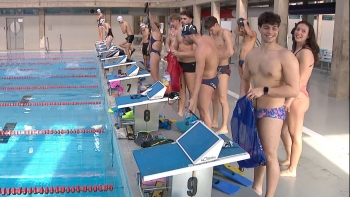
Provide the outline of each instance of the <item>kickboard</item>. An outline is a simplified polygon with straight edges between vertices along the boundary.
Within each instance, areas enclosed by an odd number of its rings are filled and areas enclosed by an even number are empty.
[[[163,190],[155,190],[154,192],[153,190],[152,197],[162,197],[163,195]],[[159,187],[164,185],[164,183],[159,181],[160,182],[157,181],[155,185],[156,186],[158,186]]]
[[[158,119],[161,121],[167,120],[171,123],[177,122],[178,121],[174,119],[160,118]]]
[[[148,181],[143,181],[142,179],[142,185],[153,186],[155,186],[157,182],[165,182],[165,178],[161,178],[157,179]]]
[[[212,186],[213,188],[218,190],[224,193],[229,195],[233,195],[240,191],[241,187],[230,182],[220,179],[213,178],[212,182]]]
[[[224,166],[224,165],[214,166],[213,170],[216,171],[226,177],[234,181],[243,185],[243,186],[250,187],[253,185],[253,182],[245,177],[235,172],[234,172]]]
[[[126,129],[127,137],[129,140],[134,140],[135,138],[134,130],[133,130],[131,125],[126,125]]]
[[[28,103],[32,97],[32,95],[24,95],[20,101],[18,102],[21,103]]]
[[[17,124],[16,122],[14,123],[6,123],[4,127],[3,126],[3,131],[5,132],[9,131],[13,131]],[[0,143],[8,143],[8,141],[11,136],[12,135],[0,135]]]
[[[244,176],[244,172],[242,171],[237,167],[232,166],[229,164],[224,164],[224,166],[230,170],[243,176]]]

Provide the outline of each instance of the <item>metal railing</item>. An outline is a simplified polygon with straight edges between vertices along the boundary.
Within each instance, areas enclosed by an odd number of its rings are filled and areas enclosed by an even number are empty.
[[[47,54],[49,51],[49,38],[47,36],[46,45],[45,47],[46,49]]]
[[[60,53],[62,53],[62,37],[60,33],[59,43],[60,45]]]

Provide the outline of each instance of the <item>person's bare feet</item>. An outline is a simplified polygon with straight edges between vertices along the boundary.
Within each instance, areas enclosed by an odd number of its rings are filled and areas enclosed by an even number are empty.
[[[227,134],[228,132],[228,131],[227,127],[222,127],[221,129],[216,132],[216,134]]]
[[[290,161],[288,160],[283,160],[285,161],[280,161],[279,164],[281,166],[289,166],[290,165]]]
[[[217,121],[213,121],[212,124],[212,128],[217,129],[218,127],[218,122]]]
[[[255,188],[252,186],[252,190],[260,196],[262,195],[262,189],[259,190]]]
[[[183,110],[179,110],[178,113],[179,116],[182,117],[183,117],[184,113]]]
[[[285,169],[284,171],[283,169],[280,173],[280,176],[285,177],[296,177],[296,172],[293,172],[293,171],[289,169]]]

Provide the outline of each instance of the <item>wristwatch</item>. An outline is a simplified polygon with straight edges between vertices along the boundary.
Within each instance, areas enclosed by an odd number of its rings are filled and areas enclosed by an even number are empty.
[[[264,87],[263,89],[264,95],[268,94],[269,88],[268,87]]]

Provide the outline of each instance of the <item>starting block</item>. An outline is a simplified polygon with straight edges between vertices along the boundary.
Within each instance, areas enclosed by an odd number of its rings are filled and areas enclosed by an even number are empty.
[[[104,70],[105,74],[106,78],[108,74],[116,73],[119,74],[124,73],[126,70],[126,66],[136,64],[136,62],[135,61],[127,62],[127,56],[125,55],[121,55],[123,56],[114,57],[106,61],[111,62],[109,63],[103,63],[102,66]]]
[[[146,77],[150,76],[150,73],[148,71],[144,70],[140,70],[140,68],[135,64],[134,64],[127,70],[126,70],[124,75],[119,75],[115,73],[112,73],[112,75],[107,76],[107,79],[109,83],[110,84],[114,82],[120,81],[123,88],[123,92],[122,95],[137,94],[138,90],[138,79],[142,77]],[[109,92],[111,96],[111,85],[109,85]]]
[[[154,180],[160,178],[171,177],[171,183],[170,187],[172,197],[198,196],[203,197],[211,197],[212,187],[213,167],[228,163],[235,162],[251,158],[249,154],[235,143],[230,147],[225,147],[224,140],[229,139],[224,135],[218,135],[205,125],[202,121],[198,121],[178,139],[174,143],[161,145],[133,151],[133,155],[140,172],[140,178],[144,181]]]
[[[111,44],[110,48],[107,50],[107,47],[104,45],[103,47],[97,48],[96,49],[96,50],[98,54],[98,56],[103,57],[109,56],[107,55],[109,54],[119,49],[114,45]]]
[[[166,90],[166,86],[164,86],[159,80],[144,92],[140,94],[126,95],[115,98],[116,103],[115,107],[111,108],[114,112],[120,109],[128,107],[134,107],[134,129],[136,132],[143,130],[158,131],[159,127],[159,102],[166,102],[172,100],[178,99],[178,97],[173,98],[165,97],[164,96]],[[121,121],[120,123],[121,118],[118,118],[118,125],[122,125]]]

